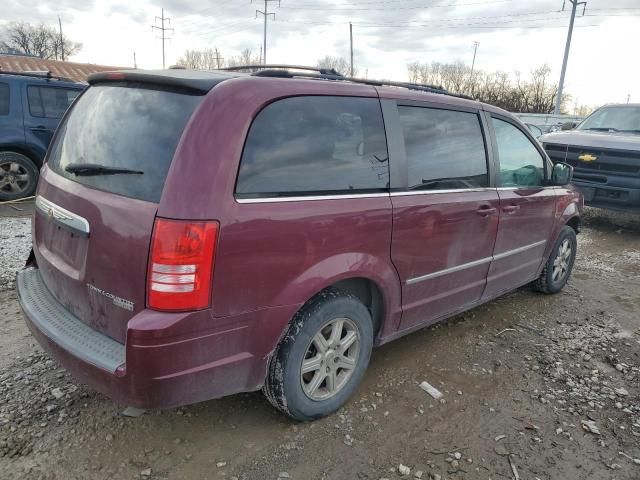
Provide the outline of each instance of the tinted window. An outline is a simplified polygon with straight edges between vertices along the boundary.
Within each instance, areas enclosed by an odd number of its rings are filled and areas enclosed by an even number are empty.
[[[543,186],[545,177],[544,172],[544,161],[542,156],[523,132],[511,124],[501,120],[493,119],[493,124],[497,142],[500,165],[501,186],[508,187],[515,186],[530,187]]]
[[[148,201],[159,201],[167,173],[177,145],[187,121],[202,97],[181,94],[168,91],[107,85],[90,87],[77,102],[61,127],[50,153],[49,168],[68,178],[95,188]],[[142,171],[142,174],[76,175],[65,170],[69,165],[90,164]]]
[[[0,115],[9,115],[9,104],[10,100],[9,95],[9,85],[4,83],[0,83]]]
[[[389,179],[386,140],[379,101],[375,99],[364,98],[307,96],[289,98],[275,102],[262,110],[254,120],[246,141],[238,178],[236,192],[242,195],[276,195],[367,191],[387,189]]]
[[[29,108],[31,115],[35,117],[57,118],[61,118],[67,109],[80,92],[79,90],[55,87],[48,87],[30,86],[27,88]]]
[[[431,190],[487,187],[488,183],[487,166],[484,142],[478,116],[470,113],[419,107],[409,107],[399,106],[400,118],[404,135],[408,166],[408,185],[410,189]]]

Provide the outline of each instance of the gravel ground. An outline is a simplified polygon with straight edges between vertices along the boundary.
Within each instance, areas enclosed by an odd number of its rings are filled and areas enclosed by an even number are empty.
[[[375,350],[363,385],[351,401],[334,416],[312,423],[296,424],[276,413],[259,393],[244,394],[167,411],[151,411],[138,418],[125,418],[111,401],[77,383],[43,354],[24,327],[13,291],[0,292],[0,479],[279,479],[407,479],[638,480],[640,472],[640,221],[592,211],[579,241],[579,255],[572,280],[560,295],[546,296],[523,289],[440,324],[415,333]],[[417,386],[426,380],[444,393],[437,402]]]
[[[0,218],[0,291],[13,288],[16,272],[21,269],[24,265],[31,247],[31,222],[30,218],[19,217],[15,218]]]

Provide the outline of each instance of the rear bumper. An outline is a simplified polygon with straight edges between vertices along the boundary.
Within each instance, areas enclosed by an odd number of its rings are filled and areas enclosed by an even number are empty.
[[[20,301],[28,327],[41,346],[79,381],[111,398],[119,404],[141,408],[166,408],[193,403],[245,391],[258,390],[263,384],[269,357],[290,317],[297,310],[296,306],[276,307],[222,319],[211,319],[212,330],[176,336],[176,332],[190,323],[192,314],[170,314],[143,310],[129,321],[126,345],[121,344],[93,329],[69,313],[49,292],[36,268],[19,272],[16,284]]]
[[[583,195],[585,201],[585,205],[596,207],[623,211],[640,212],[640,178],[607,175],[605,182],[590,181],[583,178],[574,178],[573,182]]]

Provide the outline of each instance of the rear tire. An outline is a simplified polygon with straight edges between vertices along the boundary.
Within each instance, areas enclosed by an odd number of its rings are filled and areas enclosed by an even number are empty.
[[[575,260],[577,249],[577,243],[576,232],[569,226],[565,225],[561,230],[555,244],[539,278],[532,283],[533,288],[541,293],[552,294],[557,293],[563,289],[570,277]]]
[[[300,421],[307,421],[327,416],[341,407],[356,390],[363,377],[369,362],[373,343],[373,331],[371,315],[365,306],[352,294],[330,287],[318,295],[297,313],[272,358],[263,391],[272,405],[290,418]]]
[[[39,171],[36,165],[27,157],[19,153],[13,152],[0,152],[0,201],[10,201],[33,195],[37,185],[39,175]]]

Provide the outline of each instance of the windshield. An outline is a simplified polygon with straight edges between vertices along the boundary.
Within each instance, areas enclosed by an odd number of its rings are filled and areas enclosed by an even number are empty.
[[[582,122],[577,128],[581,130],[621,131],[626,132],[636,132],[640,133],[640,106],[612,106],[599,109]]]
[[[85,185],[109,192],[152,202],[159,202],[166,176],[176,148],[186,124],[202,96],[184,94],[171,91],[126,84],[115,85],[111,84],[91,87],[77,100],[61,128],[48,158],[49,168],[58,174]]]

